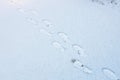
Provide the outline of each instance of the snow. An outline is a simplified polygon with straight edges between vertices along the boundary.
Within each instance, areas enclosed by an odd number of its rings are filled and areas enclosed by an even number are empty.
[[[109,69],[114,72],[114,74],[119,80],[120,76],[120,57],[119,59],[120,53],[120,36],[119,38],[120,32],[120,27],[119,29],[120,24],[119,19],[120,21],[120,9],[119,5],[111,4],[107,2],[104,2],[108,0],[94,0],[92,3],[92,0],[30,0],[26,0],[25,3],[12,5],[8,0],[3,0],[5,1],[0,1],[0,54],[0,80],[101,80],[99,79],[106,80],[110,80],[102,71],[103,68]],[[73,59],[78,60],[88,67],[88,69],[92,70],[92,74],[87,74],[80,69],[75,67],[71,61]],[[80,45],[85,51],[83,52],[88,56],[83,57],[78,54],[79,51],[73,50],[72,45],[74,44]],[[55,48],[51,43],[55,41],[58,42],[66,50],[60,51],[61,48]],[[69,42],[64,41],[58,34],[60,32],[67,34],[67,38]],[[48,30],[48,32],[52,33],[50,37],[41,33],[40,30]],[[101,5],[98,1],[103,1],[106,5]],[[48,27],[48,23],[53,25],[55,26]],[[43,24],[43,20],[47,20],[47,22]],[[75,64],[78,66],[80,65]],[[30,19],[30,21],[27,20]]]

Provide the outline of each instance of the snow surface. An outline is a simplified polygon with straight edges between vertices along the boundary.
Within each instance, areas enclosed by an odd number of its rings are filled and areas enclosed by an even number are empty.
[[[12,3],[8,0],[3,0],[5,1],[0,0],[0,80],[109,80],[111,79],[105,75],[110,75],[114,74],[114,77],[117,76],[117,79],[120,78],[120,39],[120,7],[118,6],[106,4],[107,5],[102,5],[96,2],[92,2],[92,0],[25,0],[25,3],[20,4],[19,3]],[[80,51],[75,51],[72,47],[75,43],[81,46],[76,48],[79,50],[84,50],[85,56],[80,56]],[[76,65],[82,67],[86,70],[92,70],[92,74],[88,74],[83,71],[75,66]],[[104,74],[102,70],[104,68],[113,71],[113,73],[109,71]],[[59,32],[64,33],[62,39],[58,34]],[[81,62],[74,65],[75,59]],[[55,42],[57,42],[56,45],[51,45]],[[68,39],[65,42],[63,38]],[[42,28],[43,32],[39,32]],[[87,66],[88,67],[84,67],[84,65]]]

